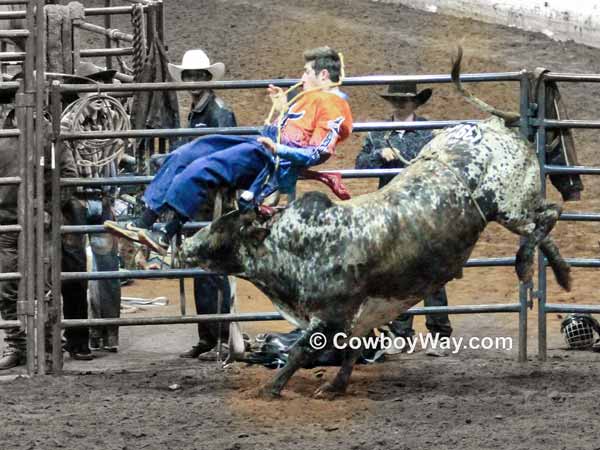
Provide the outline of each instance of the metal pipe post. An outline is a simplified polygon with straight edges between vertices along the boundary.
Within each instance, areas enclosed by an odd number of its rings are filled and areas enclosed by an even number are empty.
[[[519,348],[518,361],[522,363],[527,362],[527,323],[528,301],[528,295],[529,291],[528,286],[519,281]],[[523,70],[520,81],[520,133],[524,139],[529,139],[533,134],[529,121],[529,108],[530,84],[527,72]],[[525,238],[521,237],[519,241],[522,245]]]
[[[38,369],[46,365],[46,320],[48,320],[47,307],[45,299],[45,284],[44,243],[45,239],[44,232],[44,208],[45,156],[44,152],[45,138],[44,106],[45,102],[45,78],[39,75],[35,79],[35,118],[34,122],[35,138],[34,155],[36,175],[35,227],[36,257],[35,272],[37,276],[35,282],[36,297],[40,313],[37,326],[38,364]],[[44,0],[36,0],[35,28],[30,27],[35,36],[35,68],[37,74],[43,74],[45,70],[45,36],[46,24],[44,6]],[[48,373],[48,368],[46,367],[39,373]]]
[[[546,361],[547,355],[546,301],[547,290],[546,267],[546,262],[542,253],[538,251],[538,345],[538,359],[541,361]],[[546,195],[546,178],[545,165],[546,143],[546,128],[543,122],[545,118],[546,90],[546,86],[543,74],[539,81],[539,87],[537,103],[538,105],[538,112],[537,116],[540,123],[537,130],[537,151],[540,165],[541,193],[544,198]]]
[[[29,225],[31,218],[27,216],[29,199],[27,195],[27,183],[26,185],[28,166],[28,154],[30,150],[26,145],[27,133],[21,133],[18,139],[19,145],[19,176],[23,181],[19,184],[17,206],[18,204],[18,222],[22,229],[19,235],[18,242],[18,271],[21,276],[19,281],[18,296],[19,303],[23,305],[25,310],[23,323],[26,331],[27,364],[27,372],[31,377],[35,372],[35,335],[34,331],[35,327],[34,315],[35,307],[35,297],[29,296],[27,287],[31,272],[26,270],[27,266],[27,248]],[[21,92],[16,95],[16,113],[17,123],[19,127],[24,127],[26,123],[25,104],[25,95]]]
[[[519,350],[518,361],[521,363],[527,362],[527,334],[528,316],[529,296],[531,284],[527,284],[520,282],[519,285],[519,307],[520,305],[519,314]]]
[[[26,239],[30,242],[34,239],[35,233],[34,208],[35,184],[34,133],[33,106],[34,64],[35,49],[32,32],[25,42],[25,63],[23,69],[24,74],[23,85],[23,96],[24,122],[18,126],[25,132],[25,154],[27,162],[26,172],[24,180],[27,198],[26,209],[26,225],[25,229]],[[35,293],[35,276],[30,272],[26,279],[26,293],[28,301],[35,310],[37,303]],[[36,336],[37,326],[40,319],[36,314],[31,329],[26,330],[27,334],[28,344],[31,343],[32,358],[36,358]],[[26,6],[26,13],[27,25],[30,30],[34,30],[34,1],[29,1]],[[27,267],[35,268],[35,249],[33,245],[26,245],[26,255]],[[40,371],[39,358],[39,346],[37,356],[37,370]],[[42,374],[45,368],[41,367]]]
[[[51,257],[51,298],[53,314],[57,319],[53,325],[53,349],[52,360],[55,372],[62,371],[63,360],[62,356],[60,324],[60,320],[62,309],[62,301],[61,290],[62,282],[61,278],[62,266],[62,237],[61,233],[62,217],[60,205],[60,170],[63,147],[63,143],[60,133],[60,122],[62,110],[61,95],[58,85],[58,81],[53,81],[51,88],[51,109],[53,132],[55,141],[54,146],[52,166],[52,200]]]
[[[112,15],[108,14],[104,16],[104,25],[106,30],[112,29]],[[112,40],[109,34],[105,34],[105,47],[110,49],[112,46]],[[113,68],[111,55],[107,55],[105,62],[106,68],[109,70]],[[110,8],[112,5],[112,0],[105,0],[105,7]]]

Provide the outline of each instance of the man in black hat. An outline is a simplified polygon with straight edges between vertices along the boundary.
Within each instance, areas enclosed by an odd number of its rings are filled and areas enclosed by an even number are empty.
[[[431,130],[389,130],[387,131],[377,131],[369,132],[364,142],[363,147],[356,160],[356,169],[404,168],[432,138]],[[428,101],[432,93],[432,89],[425,89],[417,93],[416,84],[403,82],[390,85],[387,92],[379,95],[388,101],[392,108],[390,120],[406,122],[427,120],[416,115],[417,108]],[[384,186],[395,176],[388,176],[380,177],[379,188]]]
[[[408,166],[421,150],[433,137],[431,130],[390,130],[388,131],[375,131],[369,132],[357,157],[356,164],[356,169],[404,168]],[[432,94],[432,89],[427,89],[417,92],[416,82],[400,82],[389,85],[387,92],[379,95],[390,104],[392,109],[390,120],[396,122],[424,121],[428,120],[415,114],[417,109],[428,101]],[[431,333],[440,337],[450,337],[452,330],[447,314],[429,314],[426,319],[426,326]],[[397,337],[411,338],[415,335],[412,327],[413,316],[403,314],[396,320],[390,323],[390,329]],[[425,306],[447,306],[447,297],[444,288],[425,299]],[[379,177],[379,189],[391,181],[394,175]],[[434,353],[441,356],[443,353]]]

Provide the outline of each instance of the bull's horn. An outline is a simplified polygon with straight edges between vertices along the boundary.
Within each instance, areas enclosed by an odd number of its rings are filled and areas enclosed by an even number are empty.
[[[457,89],[464,97],[467,101],[479,109],[485,112],[499,117],[505,120],[507,124],[514,122],[520,119],[519,113],[502,111],[497,109],[478,98],[462,86],[460,79],[460,68],[462,59],[463,51],[462,47],[459,45],[457,49],[456,59],[452,58],[452,65],[451,78]]]

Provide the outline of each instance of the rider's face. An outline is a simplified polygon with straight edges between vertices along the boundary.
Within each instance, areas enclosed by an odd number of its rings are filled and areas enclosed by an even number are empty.
[[[302,84],[303,90],[305,90],[322,86],[329,81],[328,78],[328,74],[327,70],[323,69],[317,74],[314,69],[314,61],[309,61],[304,66],[304,71],[302,77]]]

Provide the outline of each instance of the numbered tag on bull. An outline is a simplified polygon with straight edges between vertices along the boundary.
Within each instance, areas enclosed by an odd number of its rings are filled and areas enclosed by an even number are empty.
[[[480,143],[483,137],[480,129],[477,125],[473,124],[462,124],[455,127],[448,132],[447,137],[447,143],[449,146],[454,145],[459,143],[463,143],[472,146],[476,145]]]

